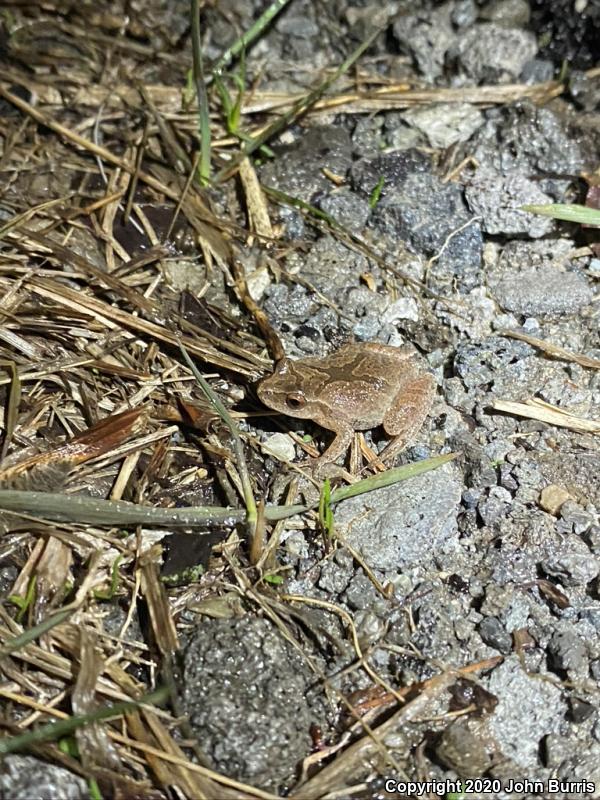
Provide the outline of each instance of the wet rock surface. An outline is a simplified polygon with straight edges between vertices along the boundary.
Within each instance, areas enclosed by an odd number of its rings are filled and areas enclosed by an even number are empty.
[[[181,700],[192,729],[203,743],[208,758],[231,776],[258,786],[274,790],[294,782],[298,762],[310,753],[309,728],[315,719],[307,701],[309,689],[314,681],[314,676],[303,659],[281,635],[272,623],[264,619],[241,618],[236,620],[213,620],[204,622],[189,639],[183,657]]]
[[[491,732],[503,754],[519,768],[526,769],[534,767],[538,764],[539,746],[544,736],[558,732],[565,714],[565,707],[562,699],[560,686],[548,680],[528,675],[516,658],[512,657],[495,669],[490,678],[486,688],[498,698],[498,703],[490,720]]]
[[[0,796],[9,800],[29,800],[33,797],[43,800],[83,800],[89,797],[89,789],[86,781],[68,770],[50,764],[31,756],[7,755],[0,765]]]
[[[343,539],[360,553],[369,565],[382,572],[406,570],[426,562],[457,534],[457,516],[461,484],[450,467],[414,479],[405,487],[401,485],[379,490],[374,504],[371,498],[360,497],[349,500],[341,506],[336,518]]]
[[[389,761],[373,750],[345,765],[342,781],[310,796],[380,798],[382,775],[418,777],[595,781],[600,788],[600,484],[599,429],[577,427],[578,420],[600,422],[597,232],[522,211],[522,205],[586,201],[588,176],[598,167],[600,82],[595,67],[600,19],[596,4],[515,0],[325,4],[296,0],[247,52],[246,99],[277,102],[309,92],[364,39],[374,21],[383,27],[360,66],[340,84],[339,95],[357,92],[359,113],[334,104],[297,118],[254,162],[262,185],[294,198],[270,203],[273,237],[249,235],[235,256],[264,270],[253,294],[292,358],[328,354],[348,340],[415,346],[437,382],[437,397],[430,416],[395,465],[453,452],[458,456],[444,467],[336,504],[330,526],[315,512],[279,523],[271,561],[245,561],[236,584],[224,564],[215,594],[233,593],[235,601],[216,619],[186,607],[180,691],[183,710],[210,766],[228,776],[281,796],[295,792],[303,761],[313,756],[304,776],[308,782],[344,754],[327,748],[365,738],[361,715],[375,731],[405,704],[408,710],[384,736]],[[309,420],[264,415],[247,380],[243,421],[257,498],[275,504],[318,501],[319,487],[280,462],[307,460],[302,445],[322,452],[332,435]],[[87,797],[72,774],[48,776],[38,760],[14,756],[0,765],[0,797],[30,797],[29,779],[40,797]],[[216,60],[265,9],[258,3],[232,2],[205,7],[207,58]],[[344,465],[359,477],[370,475],[364,449],[380,452],[381,430],[358,439]],[[562,425],[500,409],[498,402],[533,402],[563,411]],[[206,195],[237,226],[248,224],[237,189],[226,197],[216,185]],[[211,299],[230,310],[230,274],[213,265]],[[190,261],[169,265],[176,288],[203,289]],[[183,36],[187,29],[180,7],[166,38]],[[106,618],[107,629],[117,635],[124,612]],[[238,475],[222,479],[235,502]],[[564,64],[569,85],[538,86],[561,76]],[[361,94],[364,67],[376,88]],[[0,574],[8,590],[17,576],[9,570]],[[386,90],[399,85],[403,90],[387,105]],[[245,342],[258,343],[249,319]]]

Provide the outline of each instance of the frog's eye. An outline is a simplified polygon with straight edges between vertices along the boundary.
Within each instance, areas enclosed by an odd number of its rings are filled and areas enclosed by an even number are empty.
[[[286,395],[286,405],[291,409],[295,410],[303,407],[306,403],[306,399],[304,395],[300,392],[294,392]]]

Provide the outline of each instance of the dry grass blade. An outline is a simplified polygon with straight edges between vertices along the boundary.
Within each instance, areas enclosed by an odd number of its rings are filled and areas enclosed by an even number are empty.
[[[104,669],[104,665],[100,652],[97,648],[95,637],[83,627],[80,634],[79,668],[73,689],[71,703],[74,714],[80,716],[94,713],[97,681]],[[93,723],[77,729],[75,733],[83,764],[89,769],[99,766],[123,772],[124,767],[114,746],[108,737],[106,727]]]
[[[565,410],[547,403],[538,399],[531,399],[524,403],[500,400],[493,401],[489,406],[495,410],[544,422],[554,426],[567,428],[582,433],[600,434],[600,421],[586,419],[572,414]]]
[[[387,720],[373,729],[377,740],[364,736],[340,753],[336,758],[298,788],[289,796],[298,800],[323,800],[352,790],[348,788],[354,774],[368,772],[367,767],[376,755],[377,742],[383,740],[395,730],[404,728],[426,716],[426,708],[433,704],[460,677],[491,668],[502,661],[502,656],[470,664],[460,669],[449,669],[414,688],[418,693],[416,697],[406,703]]]
[[[131,174],[135,174],[136,170],[135,165],[128,162],[116,156],[108,150],[81,136],[68,128],[57,122],[47,115],[39,111],[33,106],[8,90],[4,85],[0,84],[0,96],[23,112],[29,115],[39,123],[46,126],[68,141],[109,163],[122,169]],[[178,200],[178,194],[146,172],[139,171],[138,178],[149,186],[174,200]]]
[[[244,191],[250,226],[250,228],[260,237],[268,239],[273,239],[273,229],[271,224],[267,202],[261,187],[255,170],[249,159],[245,158],[240,164],[239,172],[240,178]]]
[[[340,113],[369,113],[442,103],[469,103],[483,107],[513,102],[527,98],[542,104],[565,92],[565,84],[558,81],[551,81],[534,84],[516,84],[429,88],[414,89],[407,83],[394,83],[381,86],[381,75],[368,74],[362,69],[357,77],[362,87],[360,91],[356,90],[356,82],[353,78],[346,80],[340,91],[316,102],[306,111],[307,115],[329,115],[332,109]],[[75,94],[73,102],[95,108],[103,102],[110,108],[126,107],[139,109],[140,101],[138,90],[126,84],[119,84],[107,99],[104,87],[89,86]],[[304,95],[298,93],[267,91],[255,89],[242,106],[241,112],[248,116],[280,111],[302,100]],[[179,89],[169,86],[154,84],[145,87],[148,95],[159,111],[179,120],[191,120],[193,114],[181,115],[181,94]]]
[[[148,107],[154,119],[165,145],[166,152],[173,167],[179,171],[184,171],[188,174],[193,171],[193,165],[191,160],[185,151],[181,146],[168,123],[163,117],[157,108],[150,93],[145,86],[139,84],[138,89],[144,102]]]
[[[63,622],[73,613],[74,608],[66,608],[49,617],[34,627],[26,630],[22,633],[6,640],[0,648],[0,660],[4,658],[11,653],[18,650]]]
[[[310,107],[313,113],[330,111],[334,109],[339,112],[354,113],[373,113],[379,111],[403,109],[414,106],[456,102],[483,105],[490,105],[514,102],[524,98],[530,98],[540,102],[547,101],[563,93],[564,85],[556,80],[538,84],[509,84],[501,86],[487,86],[412,90],[405,84],[401,84],[358,92],[350,91],[318,100]],[[248,103],[243,106],[242,111],[246,114],[262,113],[287,107],[302,100],[301,95],[293,95],[271,92],[256,92]]]
[[[307,781],[297,790],[293,792],[290,796],[299,800],[318,800],[325,797],[329,793],[347,787],[353,776],[364,771],[366,766],[372,758],[377,756],[377,745],[370,737],[366,736],[352,744],[336,757],[334,761],[321,769],[315,776]],[[410,725],[411,721],[423,715],[429,705],[452,685],[457,677],[457,672],[449,671],[428,681],[423,690],[415,699],[407,703],[388,720],[374,729],[380,742],[389,733],[402,726]]]
[[[261,363],[260,359],[253,359],[254,364],[250,364],[239,359],[228,356],[207,345],[200,345],[190,337],[179,337],[162,325],[142,319],[136,316],[95,298],[43,279],[31,279],[27,282],[38,294],[68,308],[82,311],[110,330],[115,330],[119,325],[138,334],[151,337],[170,345],[177,346],[181,341],[190,353],[204,361],[236,373],[256,378],[267,369],[257,370],[256,362]]]
[[[62,205],[69,197],[58,198],[38,204],[15,216],[3,224],[0,228],[0,240],[8,233],[18,228],[24,223],[32,219],[43,211],[45,212],[53,207]]]
[[[246,524],[248,528],[249,539],[252,540],[254,536],[257,518],[257,510],[253,492],[253,488],[244,453],[243,445],[238,427],[222,402],[196,368],[186,351],[184,346],[180,345],[182,353],[207,399],[228,428],[232,437],[246,508]]]
[[[57,122],[16,95],[0,83],[0,96],[23,112],[29,115],[39,123],[48,127],[69,142],[102,160],[134,176],[149,187],[176,202],[180,200],[181,194],[179,190],[171,187],[147,172],[137,169],[136,165],[118,157],[108,150],[81,136],[67,127]],[[215,235],[215,229],[221,228],[221,222],[204,204],[196,194],[192,208],[188,197],[182,206],[191,224],[195,226],[208,242],[212,242]],[[214,252],[219,252],[217,247]]]
[[[369,169],[366,142],[379,134],[346,118],[342,139],[324,137],[287,180],[278,175],[279,145],[297,147],[306,114],[324,118],[440,104],[490,106],[521,100],[545,102],[563,92],[564,83],[424,88],[406,60],[388,50],[395,22],[384,8],[363,16],[298,11],[272,22],[290,0],[271,0],[255,21],[243,2],[234,8],[191,0],[179,17],[163,0],[131,15],[128,4],[70,4],[69,23],[59,2],[17,2],[3,18],[0,139],[0,394],[5,403],[0,448],[0,565],[10,564],[11,587],[0,605],[1,753],[25,752],[84,777],[94,796],[194,800],[275,800],[279,792],[305,800],[350,794],[378,767],[412,775],[422,764],[397,752],[385,738],[402,726],[423,737],[456,677],[497,664],[493,660],[447,671],[419,648],[418,584],[404,602],[353,539],[348,547],[331,524],[324,539],[311,539],[321,511],[310,487],[293,477],[284,494],[277,464],[262,458],[270,442],[275,460],[293,457],[271,439],[251,386],[295,340],[300,350],[335,341],[350,330],[413,337],[439,367],[456,340],[431,299],[470,313],[461,270],[456,270],[456,303],[436,295],[416,275],[444,288],[434,273],[458,243],[450,233],[423,273],[421,256],[401,244],[398,223],[382,226],[388,178],[399,181],[414,156],[402,152],[389,175],[376,176],[382,193],[376,197],[354,169]],[[288,715],[299,736],[288,738],[291,767],[281,782],[271,761],[260,775],[216,756],[237,738],[233,720],[206,701],[202,725],[186,699],[211,682],[188,660],[188,635],[199,636],[220,680],[228,669],[211,637],[244,615],[256,617],[296,658],[288,678],[284,652],[275,667],[298,700],[330,705],[329,728],[310,745],[308,717]],[[371,476],[327,494],[327,514],[338,503],[440,467],[458,456],[452,452]],[[466,180],[466,132],[478,110],[460,108],[459,139],[427,173],[444,173],[457,192]],[[384,628],[407,614],[398,638],[375,637],[353,612],[350,585],[361,593],[365,574],[376,589],[374,612]],[[253,637],[242,626],[231,647],[245,661],[251,694],[265,675],[265,709],[273,694],[265,646],[260,664],[252,656]],[[319,275],[302,256],[332,237],[345,261],[324,262],[335,275]],[[434,679],[401,683],[393,660],[405,648]],[[529,338],[524,340],[551,355],[597,369],[599,362]],[[576,421],[562,409],[512,403],[559,425]],[[296,63],[316,20],[315,44],[337,54]],[[301,576],[306,564],[321,594],[307,598],[286,576]],[[262,749],[262,734],[245,701],[236,702],[240,720]],[[262,715],[272,739],[284,729],[280,702]],[[357,674],[370,685],[372,706],[348,694]],[[347,589],[331,602],[326,586],[352,570]],[[385,148],[396,145],[393,113],[381,129]],[[419,128],[415,164],[432,155]],[[382,28],[363,34],[386,20],[372,58],[363,55]],[[442,418],[432,441],[434,448],[451,422]],[[66,755],[62,738],[77,742],[77,752]],[[272,168],[273,191],[258,182]],[[233,755],[256,760],[250,745]],[[283,132],[272,151],[263,143]],[[600,423],[577,420],[598,434]],[[219,59],[219,42],[233,42]],[[366,499],[377,508],[382,492]],[[262,33],[266,42],[246,52]],[[251,775],[255,788],[235,778]],[[240,68],[222,71],[236,57]],[[372,310],[380,327],[369,328]]]
[[[243,265],[237,259],[233,259],[232,264],[232,269],[235,281],[236,289],[241,301],[254,319],[264,338],[270,353],[274,361],[278,361],[285,356],[285,351],[283,345],[279,336],[269,321],[267,316],[250,294]]]
[[[280,795],[275,795],[227,777],[165,750],[148,746],[141,742],[132,740],[122,736],[115,736],[119,741],[131,748],[152,755],[169,763],[179,766],[184,769],[202,776],[215,783],[213,791],[207,794],[208,800],[250,800],[254,798],[261,800],[280,800]],[[194,795],[193,800],[198,800]]]
[[[31,489],[36,488],[36,474],[39,478],[42,471],[60,465],[65,478],[68,470],[91,459],[111,451],[130,437],[140,432],[144,424],[145,409],[133,409],[105,419],[63,444],[46,452],[24,459],[0,469],[0,487],[22,485],[25,481]]]
[[[159,704],[166,699],[167,693],[165,689],[160,689],[142,697],[138,700],[122,702],[101,708],[91,713],[72,717],[67,719],[38,728],[30,732],[21,735],[8,738],[0,739],[0,754],[6,754],[25,750],[35,744],[48,741],[57,741],[82,727],[99,721],[116,717],[129,710],[138,708],[145,704]]]
[[[141,750],[151,771],[159,784],[165,789],[170,786],[176,786],[185,793],[200,800],[207,800],[211,795],[205,790],[213,787],[206,779],[155,755],[152,751],[157,749],[156,744],[160,745],[166,753],[180,759],[183,765],[186,760],[184,756],[156,715],[148,709],[144,709],[137,711],[131,711],[127,713],[126,718],[128,733],[145,749]]]
[[[0,84],[0,96],[23,112],[29,115],[39,123],[48,127],[67,140],[112,164],[132,173],[135,171],[135,166],[130,164],[114,155],[109,151],[82,137],[39,111],[33,106],[7,89],[4,85]],[[144,175],[143,179],[150,178],[150,184],[160,191],[164,189],[159,183],[150,176]]]
[[[174,623],[164,585],[160,581],[158,569],[158,558],[159,554],[156,549],[151,549],[141,556],[139,565],[141,572],[141,587],[143,595],[147,603],[154,639],[162,655],[170,657],[179,649],[179,645],[176,628]]]
[[[0,465],[4,460],[8,450],[15,427],[18,415],[18,409],[21,397],[21,385],[16,365],[14,361],[8,361],[0,360],[0,370],[5,369],[9,375],[10,383],[10,387],[8,399],[6,406],[4,425],[4,430],[2,436],[2,445],[0,451]]]
[[[554,358],[577,363],[584,367],[595,369],[600,369],[600,360],[579,353],[575,353],[552,343],[517,331],[503,330],[499,333],[504,336],[517,339],[525,342],[541,350]]]
[[[156,312],[155,305],[150,301],[109,273],[96,268],[83,257],[62,246],[48,237],[32,230],[20,227],[17,231],[12,233],[10,238],[15,247],[27,253],[33,255],[35,251],[27,241],[28,239],[39,244],[45,257],[61,265],[71,264],[74,268],[79,269],[90,276],[94,281],[116,291],[135,307],[146,312]],[[158,252],[155,257],[160,257]]]

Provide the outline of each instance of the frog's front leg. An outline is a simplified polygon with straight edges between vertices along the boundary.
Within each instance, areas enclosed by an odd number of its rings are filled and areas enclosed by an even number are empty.
[[[421,375],[409,377],[404,385],[399,388],[392,405],[387,412],[383,420],[384,431],[393,438],[380,454],[380,459],[388,462],[414,440],[430,411],[435,398],[436,380],[429,372]]]
[[[333,428],[329,420],[327,428],[334,431],[335,437],[327,448],[313,463],[313,467],[316,477],[327,472],[327,465],[330,465],[347,452],[352,442],[354,432],[352,428],[345,425]]]

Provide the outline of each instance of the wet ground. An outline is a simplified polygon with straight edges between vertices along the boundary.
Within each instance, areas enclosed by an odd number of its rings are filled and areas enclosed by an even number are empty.
[[[329,92],[347,99],[296,119],[257,156],[256,172],[270,199],[271,238],[243,237],[247,212],[234,179],[206,190],[206,201],[235,245],[249,288],[291,357],[324,356],[349,340],[414,347],[437,382],[432,414],[396,463],[401,465],[456,451],[457,459],[415,478],[342,502],[334,508],[335,536],[324,537],[315,515],[301,515],[278,527],[279,546],[258,571],[242,543],[222,545],[210,559],[170,540],[179,569],[204,560],[205,574],[167,590],[182,652],[176,679],[182,707],[209,769],[277,797],[326,798],[416,796],[416,791],[386,792],[386,781],[452,781],[484,778],[478,798],[600,798],[600,523],[598,231],[522,211],[523,204],[596,203],[600,146],[600,9],[592,3],[457,0],[445,3],[290,3],[246,54],[246,124],[260,124],[267,104],[313,87],[378,25],[382,31],[360,60]],[[62,121],[92,139],[92,120],[101,105],[102,145],[130,157],[141,111],[122,100],[133,84],[132,64],[184,145],[193,145],[194,117],[178,117],[178,95],[191,60],[187,3],[166,3],[134,10],[123,28],[104,26],[106,35],[126,37],[128,63],[117,47],[93,78],[82,65],[92,58],[70,29],[93,18],[92,11],[18,11],[23,39],[7,36],[6,63],[13,72],[3,83],[18,94],[25,55],[30,84],[74,101],[60,112]],[[198,360],[228,403],[249,416],[241,423],[256,496],[275,504],[319,496],[314,484],[281,461],[304,461],[303,436],[322,451],[332,435],[309,421],[261,414],[252,383],[269,360],[205,229],[184,248],[181,238],[169,235],[169,257],[159,261],[162,325],[183,316],[180,295],[186,293],[190,319],[221,337],[229,327],[257,359],[238,371]],[[61,176],[60,159],[83,158],[44,130],[21,129],[36,147],[33,170],[12,172],[8,134],[23,118],[5,98],[4,149],[4,218],[22,210],[21,196],[53,199],[79,188]],[[28,756],[12,755],[0,769],[0,796],[87,797],[85,782],[49,775]],[[204,57],[215,61],[263,8],[233,1],[203,10]],[[210,479],[223,465],[218,430],[203,475],[178,486],[177,505],[224,502]],[[107,271],[103,236],[83,225],[65,246]],[[59,23],[72,68],[70,83],[59,73],[65,51],[47,53],[39,26]],[[143,199],[165,237],[172,206],[146,188]],[[192,466],[189,429],[171,437],[180,473]],[[125,224],[118,240],[131,257],[151,246],[143,229],[139,244]],[[175,496],[166,471],[147,497],[164,506]],[[23,563],[6,558],[2,580],[10,593]],[[386,438],[377,430],[365,434],[366,444],[379,451]],[[117,633],[129,608],[122,602],[111,611]],[[159,41],[164,59],[139,54],[142,45],[155,53]],[[357,447],[345,466],[363,469]],[[3,287],[9,293],[16,277],[6,271]],[[542,781],[542,785],[512,787],[510,781]],[[119,84],[118,101],[108,94],[112,81]],[[59,104],[41,97],[58,119]],[[34,64],[32,40],[44,53]],[[157,797],[169,794],[153,777]],[[145,639],[143,618],[135,640]],[[135,675],[150,684],[142,667]]]

